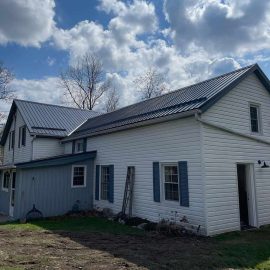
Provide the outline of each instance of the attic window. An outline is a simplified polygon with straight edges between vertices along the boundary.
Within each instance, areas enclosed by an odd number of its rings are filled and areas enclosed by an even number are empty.
[[[254,133],[260,133],[261,131],[260,114],[260,106],[258,105],[251,104],[250,107],[250,122],[251,132]]]

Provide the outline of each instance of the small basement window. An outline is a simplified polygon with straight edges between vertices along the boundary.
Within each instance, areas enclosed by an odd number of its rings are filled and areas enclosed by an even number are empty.
[[[178,171],[178,166],[176,165],[164,165],[163,168],[164,186],[164,190],[165,200],[174,201],[179,201],[179,190]]]
[[[10,182],[10,174],[7,170],[5,173],[4,171],[2,182],[2,189],[3,191],[7,191],[9,190]]]
[[[100,196],[101,200],[108,200],[109,182],[110,171],[109,170],[109,166],[101,166],[101,182],[100,186],[101,186]]]
[[[259,133],[261,132],[260,119],[260,107],[257,105],[250,105],[250,120],[251,132],[255,133]]]
[[[75,165],[73,166],[72,167],[72,187],[86,187],[86,165]]]

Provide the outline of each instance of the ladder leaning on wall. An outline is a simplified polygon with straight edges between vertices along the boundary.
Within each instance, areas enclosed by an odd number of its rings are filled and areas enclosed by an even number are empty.
[[[129,217],[132,216],[132,210],[133,194],[133,190],[135,178],[135,167],[133,166],[128,166],[127,169],[126,183],[125,186],[123,202],[122,209],[122,214],[125,215],[126,215],[126,211],[128,206],[129,207],[128,214],[127,214]]]

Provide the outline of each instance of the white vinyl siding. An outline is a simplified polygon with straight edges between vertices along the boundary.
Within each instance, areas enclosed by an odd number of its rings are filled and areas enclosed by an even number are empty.
[[[218,102],[202,115],[202,118],[213,123],[224,126],[233,130],[241,132],[246,134],[251,135],[257,136],[257,134],[252,133],[250,127],[250,104],[256,104],[260,105],[260,109],[261,129],[263,133],[260,138],[269,140],[270,136],[270,115],[269,111],[270,105],[270,100],[269,93],[262,84],[255,74],[251,74],[238,85],[231,91],[218,101]]]
[[[109,207],[116,213],[121,211],[125,185],[127,170],[127,166],[135,166],[135,176],[133,210],[133,215],[157,221],[161,218],[170,218],[172,211],[177,211],[180,218],[186,216],[191,223],[201,225],[203,231],[205,227],[203,196],[203,181],[201,173],[201,165],[200,134],[199,125],[192,116],[189,118],[176,120],[139,128],[119,132],[92,138],[88,138],[87,151],[92,151],[97,150],[96,164],[114,164],[114,203],[112,204],[107,201],[97,200],[93,203],[98,207]],[[188,161],[189,167],[189,183],[190,207],[181,207],[178,201],[170,201],[154,202],[153,195],[153,162],[158,161],[161,163],[176,163],[182,160]]]
[[[259,225],[270,224],[270,203],[269,199],[270,191],[270,169],[261,169],[257,162],[260,159],[270,163],[269,152],[270,154],[270,146],[266,144],[202,124],[202,144],[204,167],[203,171],[205,179],[205,192],[208,234],[212,235],[228,231],[239,230],[240,226],[237,171],[236,163],[245,163],[254,165],[255,182],[258,218]],[[269,112],[270,102],[270,95],[254,74],[252,74],[242,81],[239,85],[220,100],[201,117],[212,123],[224,126],[232,130],[249,135],[258,136],[251,132],[250,125],[250,104],[260,104],[261,122],[263,133],[260,137],[269,141],[270,133],[270,116]]]
[[[47,158],[47,157],[60,155],[64,154],[64,145],[61,144],[59,139],[51,138],[36,138],[33,142],[33,159]]]
[[[26,129],[26,133],[25,142],[26,146],[24,147],[18,147],[19,143],[19,128],[25,125],[25,123],[19,111],[17,111],[16,114],[16,119],[15,121],[15,117],[12,122],[10,130],[14,130],[15,132],[14,149],[9,149],[9,138],[7,138],[4,148],[4,164],[9,164],[13,163],[26,162],[31,160],[32,156],[32,141],[33,137],[31,137],[27,128]],[[16,127],[15,125],[16,122]]]

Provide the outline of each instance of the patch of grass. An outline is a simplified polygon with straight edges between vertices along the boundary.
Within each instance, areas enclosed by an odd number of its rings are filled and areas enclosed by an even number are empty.
[[[64,231],[70,231],[74,232],[78,231],[83,232],[98,232],[116,234],[141,235],[145,233],[141,230],[124,225],[98,217],[63,217],[59,218],[47,219],[34,221],[25,224],[15,223],[9,223],[0,225],[0,229],[4,229],[15,230],[19,229],[24,230],[30,230],[35,231],[44,229],[46,230],[55,231],[59,230]]]
[[[235,268],[240,269],[270,269],[270,225],[259,230],[239,232],[235,232],[221,235],[216,237],[218,258],[219,265],[223,265],[227,267]]]

